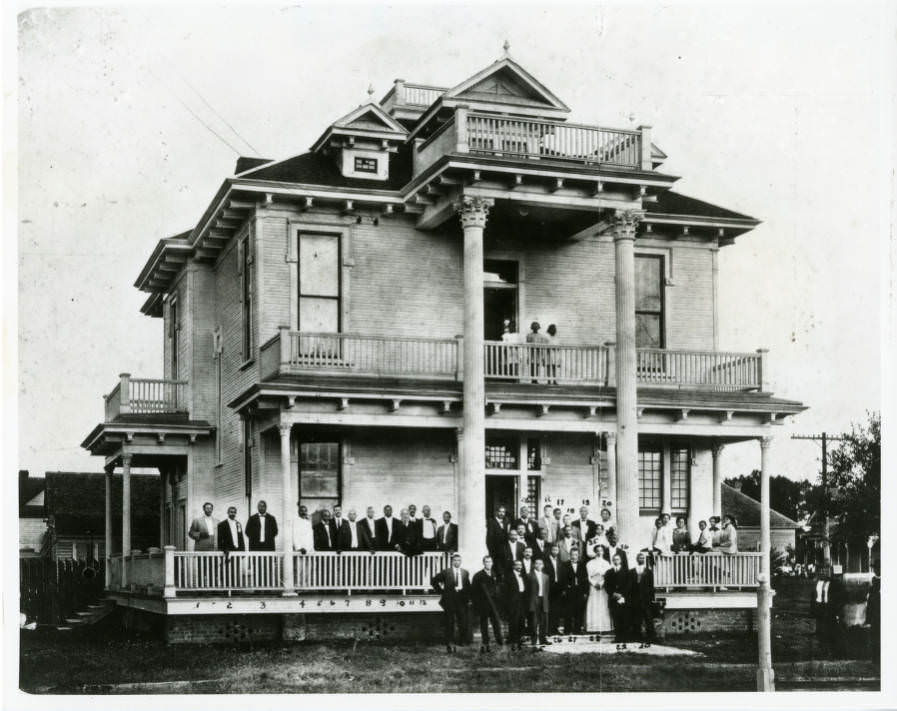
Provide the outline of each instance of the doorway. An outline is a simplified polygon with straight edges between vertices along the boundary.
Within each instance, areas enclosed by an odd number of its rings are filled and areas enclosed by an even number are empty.
[[[511,518],[516,517],[517,507],[517,494],[518,480],[517,476],[501,475],[486,475],[486,511],[487,517],[492,517],[498,507],[503,505]]]
[[[487,341],[501,341],[504,321],[508,319],[511,323],[511,332],[518,332],[518,265],[517,261],[486,259],[484,263],[484,336]]]

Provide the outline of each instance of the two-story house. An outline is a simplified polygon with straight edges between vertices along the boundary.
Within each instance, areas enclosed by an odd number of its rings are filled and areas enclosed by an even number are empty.
[[[622,129],[570,123],[568,106],[515,61],[506,56],[450,89],[397,81],[380,102],[361,105],[327,127],[308,151],[276,160],[240,158],[193,228],[158,242],[135,284],[149,295],[141,311],[164,324],[164,378],[150,381],[125,374],[106,399],[106,416],[82,444],[128,480],[131,467],[158,467],[165,561],[130,551],[128,521],[123,521],[124,558],[111,566],[110,586],[129,604],[138,590],[164,590],[154,610],[173,615],[224,613],[213,593],[256,592],[230,601],[234,612],[301,613],[328,591],[382,590],[383,609],[404,612],[427,604],[428,572],[443,564],[441,553],[403,560],[401,554],[300,556],[289,544],[298,501],[313,510],[338,504],[358,511],[429,504],[437,519],[448,510],[460,527],[460,550],[473,570],[484,552],[484,520],[501,504],[513,512],[526,503],[540,516],[544,504],[574,512],[609,508],[621,541],[636,549],[649,544],[654,519],[661,511],[686,516],[694,536],[698,521],[721,512],[720,449],[727,443],[767,439],[784,418],[805,408],[770,393],[766,350],[738,353],[719,350],[718,253],[759,224],[754,218],[677,193],[649,127]],[[217,554],[188,551],[186,528],[208,500],[221,516],[233,504],[244,522],[262,498],[280,521],[279,552],[255,555],[266,574],[256,579],[218,562]],[[726,607],[755,608],[759,554],[732,557],[726,579],[715,579],[722,564],[658,567],[658,585],[676,589],[748,591]],[[365,613],[363,595],[346,595],[343,612]]]

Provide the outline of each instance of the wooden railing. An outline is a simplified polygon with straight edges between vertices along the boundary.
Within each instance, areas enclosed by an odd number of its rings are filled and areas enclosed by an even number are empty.
[[[754,353],[746,353],[652,349],[642,348],[637,351],[637,381],[642,384],[671,385],[722,390],[765,390],[764,375],[765,351],[761,350]]]
[[[459,379],[458,339],[446,339],[364,336],[355,334],[298,332],[281,329],[279,334],[262,347],[262,377],[267,378],[279,374],[303,372],[335,373],[368,376],[401,376],[432,379]]]
[[[654,560],[654,582],[656,588],[672,589],[681,588],[757,588],[762,553],[754,552],[741,552],[734,554],[713,553],[699,554],[679,554],[659,556]]]
[[[168,414],[188,412],[186,393],[187,380],[139,379],[133,378],[127,373],[122,373],[119,382],[105,398],[105,414],[107,422],[112,422],[119,414]]]
[[[430,581],[432,576],[449,565],[448,553],[436,552],[427,552],[414,556],[409,556],[396,552],[344,552],[338,555],[327,553],[316,553],[307,555],[295,554],[295,586],[298,591],[337,590],[353,591],[364,590],[393,591],[426,591],[431,589]]]
[[[223,553],[211,551],[171,551],[169,555],[172,571],[166,570],[166,589],[170,579],[174,592],[274,591],[283,589],[282,567],[283,552],[235,552],[225,557]]]
[[[445,89],[423,85],[410,84],[406,83],[404,85],[403,104],[407,105],[424,106],[429,106],[445,92]]]
[[[130,555],[124,556],[117,554],[111,557],[109,561],[110,578],[109,583],[109,589],[113,590],[151,593],[156,589],[161,590],[164,574],[164,552],[153,548],[153,552],[132,551]]]
[[[569,161],[588,164],[602,164],[627,168],[642,168],[642,133],[638,130],[611,129],[594,126],[509,117],[478,113],[466,113],[466,133],[467,145],[470,152],[502,156]]]
[[[608,350],[605,346],[516,344],[488,340],[485,344],[485,378],[511,380],[527,383],[582,384],[606,385],[608,381]]]

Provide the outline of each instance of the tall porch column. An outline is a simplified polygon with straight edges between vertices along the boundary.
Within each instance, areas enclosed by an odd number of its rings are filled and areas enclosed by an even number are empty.
[[[131,541],[131,476],[130,472],[131,454],[122,455],[122,478],[123,482],[122,491],[122,554],[121,585],[122,589],[127,589],[128,582],[127,578],[128,568],[126,561],[126,557],[130,557],[132,548]]]
[[[291,487],[290,440],[292,425],[282,422],[279,426],[280,440],[280,450],[282,481],[282,504],[280,533],[281,547],[283,555],[283,597],[297,596],[294,585],[294,572],[292,544],[292,513],[295,504]]]
[[[772,600],[772,592],[770,582],[770,561],[771,545],[770,522],[770,449],[773,437],[764,437],[760,439],[761,455],[760,502],[760,570],[758,596],[758,638],[759,660],[757,676],[757,691],[774,691],[774,674],[772,665],[770,604]]]
[[[639,540],[637,393],[635,311],[634,248],[636,227],[642,213],[630,210],[617,212],[614,224],[615,268],[616,343],[615,347],[617,430],[617,508],[616,517],[619,540],[632,546]]]
[[[485,395],[484,372],[483,235],[489,210],[494,200],[465,196],[454,205],[461,219],[463,231],[463,281],[464,297],[463,362],[463,425],[458,519],[459,531],[459,547],[466,564],[472,567],[485,549]]]
[[[616,432],[609,431],[605,434],[606,438],[607,458],[607,491],[601,491],[601,499],[609,500],[612,504],[611,514],[614,521],[616,521],[617,497],[616,487],[617,467],[617,456],[616,452],[617,438]]]
[[[724,445],[715,440],[711,445],[712,461],[712,484],[713,490],[712,511],[713,515],[722,516],[721,491],[722,479],[720,458]]]
[[[111,511],[112,485],[112,479],[114,466],[110,465],[105,468],[105,532],[104,549],[105,589],[109,588],[111,581],[112,532],[112,515]]]

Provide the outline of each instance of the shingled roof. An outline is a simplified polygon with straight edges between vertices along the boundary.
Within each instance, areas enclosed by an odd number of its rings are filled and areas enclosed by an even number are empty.
[[[669,190],[659,194],[657,202],[648,206],[647,211],[652,214],[682,215],[744,220],[758,221],[753,217],[724,208],[720,206],[690,197]]]
[[[404,150],[389,155],[389,177],[386,181],[345,177],[341,173],[338,165],[332,157],[316,153],[305,153],[285,160],[263,165],[240,175],[240,179],[251,180],[260,180],[313,185],[379,190],[399,190],[407,184],[411,178],[411,165],[408,151]]]
[[[734,515],[738,527],[759,528],[760,524],[760,502],[728,485],[722,483],[721,490],[722,515]],[[771,509],[770,514],[770,528],[775,529],[787,529],[792,530],[798,528],[799,524],[783,514]]]

